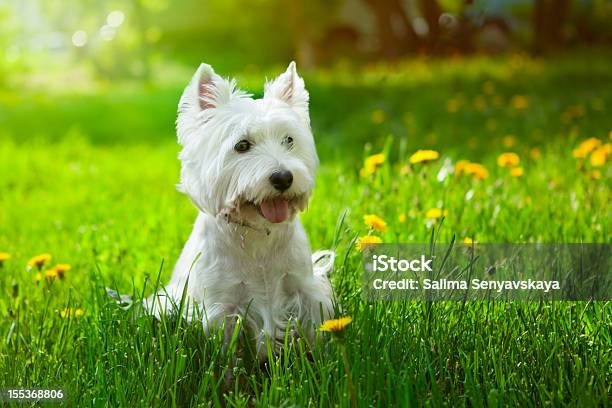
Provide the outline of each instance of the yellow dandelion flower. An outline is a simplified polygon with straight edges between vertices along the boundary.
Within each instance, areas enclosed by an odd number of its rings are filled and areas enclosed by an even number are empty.
[[[457,99],[451,99],[447,101],[447,111],[450,113],[454,113],[458,111],[460,107],[461,104],[460,103]]]
[[[367,235],[369,236],[364,236],[359,238],[356,245],[358,250],[361,251],[369,245],[375,244],[379,244],[383,242],[381,238],[377,236],[373,235]]]
[[[0,267],[8,260],[12,258],[11,254],[4,252],[0,252]]]
[[[466,237],[463,239],[463,243],[467,245],[473,245],[478,243],[477,241],[470,237]]]
[[[524,169],[521,167],[515,167],[510,170],[510,174],[511,176],[516,178],[522,176],[524,173]]]
[[[594,170],[589,173],[589,178],[594,180],[598,180],[601,179],[602,176],[600,171],[598,170]]]
[[[45,276],[44,274],[46,280],[52,280],[58,277],[58,274],[54,269],[50,269],[45,272]]]
[[[519,110],[526,109],[529,105],[528,99],[524,96],[520,95],[515,95],[511,100],[511,104],[513,108]]]
[[[514,167],[518,165],[520,161],[520,160],[519,156],[515,153],[510,152],[506,152],[497,157],[497,162],[498,166],[503,167]]]
[[[591,165],[595,167],[600,167],[604,165],[606,163],[607,159],[606,155],[601,152],[601,151],[597,150],[591,155],[590,160]]]
[[[425,213],[426,218],[431,219],[437,219],[448,215],[448,211],[446,210],[442,210],[438,208],[431,208]]]
[[[466,160],[459,160],[455,165],[455,173],[457,176],[464,175],[472,176],[473,178],[481,180],[488,178],[488,172],[484,166],[480,164],[470,162]]]
[[[474,101],[474,108],[479,111],[483,111],[486,107],[486,101],[484,97],[485,96],[479,95]]]
[[[64,310],[60,311],[60,314],[62,318],[75,317],[80,317],[84,315],[84,311],[82,309],[78,308],[75,309],[71,308],[65,308]]]
[[[541,155],[541,151],[539,148],[535,147],[530,150],[530,156],[532,160],[536,160],[540,159]]]
[[[398,221],[401,223],[404,223],[406,221],[406,217],[405,213],[400,213],[398,217]]]
[[[411,155],[409,159],[410,163],[413,164],[430,161],[435,160],[439,158],[439,154],[437,151],[431,150],[418,150],[418,151]]]
[[[580,143],[580,145],[575,149],[574,149],[572,153],[574,158],[585,158],[594,150],[601,145],[601,141],[596,138],[589,138]]]
[[[516,137],[513,135],[505,135],[502,140],[502,144],[505,148],[509,148],[513,147],[516,143]]]
[[[586,157],[588,153],[586,153],[578,148],[576,148],[572,150],[572,156],[577,159],[582,159]]]
[[[606,145],[603,146],[599,148],[598,148],[591,153],[590,160],[590,164],[595,167],[600,167],[604,165],[607,161],[608,157],[610,153],[610,148],[606,148]]]
[[[488,172],[484,166],[480,164],[476,163],[468,163],[468,164],[465,168],[464,173],[467,175],[471,176],[476,179],[481,180],[485,180],[488,176]]]
[[[457,176],[462,175],[465,171],[465,170],[470,163],[469,161],[465,160],[458,160],[455,164],[455,173]]]
[[[68,264],[58,264],[51,268],[51,269],[56,272],[57,276],[61,279],[63,279],[67,271],[68,272],[71,268],[72,267]]]
[[[575,105],[567,108],[561,115],[561,121],[565,123],[569,122],[573,119],[582,117],[585,113],[585,108],[581,105]]]
[[[581,117],[585,115],[586,111],[583,105],[574,105],[567,109],[572,113],[572,115],[575,117]]]
[[[51,255],[47,253],[43,254],[41,254],[33,257],[27,262],[28,268],[32,268],[37,267],[35,268],[41,269],[44,264],[52,259]]]
[[[35,281],[37,284],[42,280],[42,276],[41,272],[37,272],[35,276]]]
[[[372,112],[371,116],[372,122],[376,124],[380,124],[384,122],[386,118],[385,112],[381,109],[377,109]]]
[[[359,173],[361,177],[363,177],[364,178],[369,176],[375,172],[375,168],[369,168],[363,167],[365,168],[360,169]]]
[[[496,120],[491,118],[487,120],[486,125],[487,130],[488,130],[492,132],[496,130],[497,128],[497,124]]]
[[[360,174],[363,178],[374,174],[378,167],[379,167],[384,163],[386,158],[383,153],[380,153],[367,157],[364,162],[364,167],[360,170]]]
[[[370,156],[365,160],[365,164],[368,165],[380,166],[384,163],[386,158],[384,154],[383,153],[379,153]]]
[[[324,321],[319,328],[320,332],[321,331],[336,333],[343,331],[352,321],[352,319],[350,316],[347,316],[336,319],[332,319]]]
[[[492,81],[486,81],[483,85],[482,89],[484,93],[489,94],[489,95],[494,93],[495,91],[495,87]]]
[[[387,223],[380,217],[374,214],[367,214],[363,216],[364,222],[368,227],[380,232],[385,232],[387,229]]]

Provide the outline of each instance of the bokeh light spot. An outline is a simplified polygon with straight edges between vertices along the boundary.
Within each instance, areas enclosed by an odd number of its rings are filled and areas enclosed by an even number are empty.
[[[125,20],[125,16],[123,12],[119,10],[114,10],[109,13],[106,20],[108,26],[113,27],[115,28],[120,26],[124,21]]]
[[[86,32],[82,30],[76,30],[72,36],[72,44],[76,47],[84,47],[87,43],[88,37]]]

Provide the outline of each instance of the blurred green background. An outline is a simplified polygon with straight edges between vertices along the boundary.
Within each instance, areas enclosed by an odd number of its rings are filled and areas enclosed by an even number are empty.
[[[154,83],[165,82],[177,66],[194,66],[203,59],[225,73],[264,71],[293,59],[303,68],[361,65],[383,60],[396,60],[406,56],[423,55],[447,56],[524,50],[542,54],[583,45],[609,44],[612,39],[612,6],[605,0],[381,0],[282,1],[278,0],[237,1],[233,0],[129,0],[123,1],[101,0],[66,1],[52,0],[4,0],[0,5],[0,48],[4,54],[0,64],[0,82],[7,86],[17,86],[27,79],[30,84],[87,89],[94,79],[113,83],[119,80],[140,80]]]
[[[81,136],[95,144],[146,143],[172,139],[176,104],[182,89],[199,63],[205,61],[223,75],[236,76],[241,86],[258,95],[265,79],[278,74],[290,60],[297,60],[300,72],[305,75],[312,96],[313,124],[323,157],[329,156],[341,141],[350,141],[345,148],[359,156],[366,141],[382,144],[388,135],[408,135],[409,141],[444,141],[445,134],[451,146],[468,140],[449,123],[436,122],[439,115],[445,113],[448,96],[470,103],[482,93],[483,80],[507,81],[507,94],[537,93],[539,98],[549,97],[544,90],[550,82],[566,83],[568,70],[543,63],[548,57],[567,56],[560,64],[580,66],[593,72],[593,77],[579,79],[594,84],[607,70],[608,60],[598,56],[610,54],[612,3],[604,0],[507,0],[485,1],[420,0],[244,1],[94,0],[72,1],[43,0],[6,0],[0,3],[0,136],[20,141],[35,138],[54,140]],[[498,135],[525,133],[523,123],[509,122],[508,128],[494,129]],[[386,116],[374,118],[375,128],[362,126],[357,119],[370,116],[375,110],[382,110]],[[561,106],[571,104],[571,98],[593,96],[562,93],[555,95]],[[547,129],[548,133],[568,124],[548,123],[546,117],[534,127]],[[491,139],[491,131],[481,134],[471,132],[469,138]],[[473,125],[482,121],[478,115],[466,119]]]

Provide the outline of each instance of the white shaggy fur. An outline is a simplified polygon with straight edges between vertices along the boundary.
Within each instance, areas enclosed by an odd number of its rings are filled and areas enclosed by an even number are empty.
[[[199,316],[208,331],[229,317],[240,316],[255,334],[260,356],[265,355],[265,338],[280,342],[296,320],[309,331],[332,313],[332,295],[330,285],[325,272],[331,267],[313,267],[313,262],[325,254],[312,254],[307,237],[296,215],[305,208],[312,191],[318,160],[310,128],[308,107],[309,95],[292,62],[286,71],[273,81],[266,84],[263,99],[255,99],[237,88],[235,81],[221,78],[206,63],[200,66],[180,99],[177,123],[178,140],[183,148],[179,156],[182,163],[180,190],[190,198],[200,211],[191,234],[176,265],[170,282],[166,288],[144,302],[148,311],[156,316],[174,311],[185,292],[188,305],[185,315],[191,320]],[[279,198],[287,203],[287,218],[280,222],[264,217],[262,207],[267,201]],[[294,180],[287,190],[280,192],[271,184],[270,175],[280,170],[291,171]],[[236,151],[235,145],[242,140],[250,141],[250,149],[245,152]]]

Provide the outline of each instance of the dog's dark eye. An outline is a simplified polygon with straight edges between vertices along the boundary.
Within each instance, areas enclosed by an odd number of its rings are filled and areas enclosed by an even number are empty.
[[[245,152],[249,150],[251,146],[251,142],[250,142],[247,140],[241,140],[234,146],[234,150],[240,153],[241,153]]]
[[[289,148],[291,148],[292,147],[294,143],[294,139],[290,136],[286,136],[283,140],[283,144],[284,144]]]

